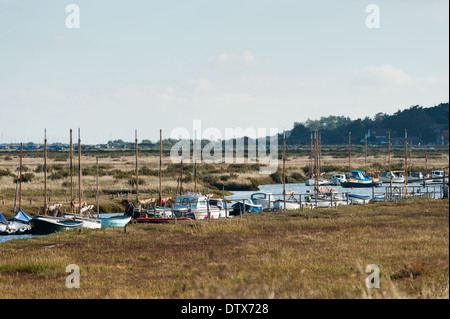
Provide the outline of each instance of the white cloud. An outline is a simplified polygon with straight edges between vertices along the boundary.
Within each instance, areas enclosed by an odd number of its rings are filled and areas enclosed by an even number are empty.
[[[374,91],[385,93],[390,92],[396,92],[408,90],[416,90],[424,92],[430,90],[433,86],[448,85],[449,80],[448,77],[424,76],[414,76],[401,69],[388,64],[378,66],[370,65],[358,70],[354,72],[354,79],[359,85],[363,91],[375,90]]]
[[[225,64],[234,64],[239,65],[237,64],[253,65],[256,61],[256,59],[253,53],[249,50],[246,50],[239,54],[222,53],[217,56],[213,57],[209,57],[208,62],[212,63]]]

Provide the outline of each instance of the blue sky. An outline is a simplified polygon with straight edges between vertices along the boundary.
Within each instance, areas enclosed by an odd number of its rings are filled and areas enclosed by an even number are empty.
[[[390,113],[418,104],[429,107],[449,100],[449,30],[448,1],[394,0],[374,1],[348,0],[344,1],[242,0],[192,0],[146,1],[76,0],[66,1],[0,0],[0,143],[42,141],[45,127],[50,142],[68,142],[70,128],[80,128],[84,143],[101,143],[113,139],[134,140],[134,130],[138,129],[139,139],[158,140],[160,128],[166,137],[174,127],[192,129],[193,120],[202,120],[202,128],[215,127],[222,131],[226,128],[292,128],[294,123],[329,115],[345,115],[354,119],[381,112]],[[73,3],[80,7],[80,29],[66,28],[66,6]],[[366,6],[373,3],[380,7],[380,29],[366,28]]]

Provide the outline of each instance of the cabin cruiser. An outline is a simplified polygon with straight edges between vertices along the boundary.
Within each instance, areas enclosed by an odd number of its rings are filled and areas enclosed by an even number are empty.
[[[431,179],[426,176],[421,172],[411,172],[408,177],[408,182],[414,182],[427,183],[431,183],[432,181]]]
[[[182,196],[178,196],[175,201],[173,208],[174,214],[178,217],[184,216],[185,217],[190,217],[197,220],[206,219],[210,218],[211,219],[223,218],[227,217],[227,213],[226,204],[223,199],[217,198],[211,198],[208,196],[202,195],[199,193],[187,193],[187,195]]]
[[[371,178],[369,176],[365,175],[359,170],[352,170],[348,172],[347,177],[347,181],[341,183],[341,186],[345,188],[357,187],[377,187],[382,185],[382,183],[380,182],[375,181]]]
[[[341,185],[342,182],[346,182],[347,180],[346,176],[343,174],[337,174],[333,175],[329,182],[330,185],[333,185],[337,186]]]
[[[330,183],[330,181],[322,178],[319,178],[317,182],[318,184],[318,186],[322,186],[329,185]],[[305,181],[305,185],[308,186],[314,186],[316,185],[316,181],[315,178],[309,178],[309,179]]]
[[[256,193],[253,193],[250,198],[251,203],[255,205],[261,205],[263,210],[265,209],[269,209],[273,208],[274,199],[274,195],[271,193],[267,193],[260,192]]]
[[[432,182],[435,183],[443,183],[444,175],[444,171],[438,170],[434,170],[430,172],[427,177],[431,178]],[[448,183],[448,176],[449,175],[445,174],[445,183]]]
[[[403,176],[399,176],[395,175],[395,173],[391,171],[387,171],[389,172],[382,173],[378,175],[379,181],[387,183],[393,182],[391,183],[404,183],[405,181],[405,177]]]

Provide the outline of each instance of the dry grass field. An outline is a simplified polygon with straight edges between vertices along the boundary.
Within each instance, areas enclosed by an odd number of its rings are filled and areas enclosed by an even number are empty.
[[[179,222],[175,224],[130,224],[125,234],[124,229],[75,230],[32,239],[10,241],[0,244],[0,298],[256,298],[294,299],[311,298],[449,298],[449,200],[416,200],[358,206],[346,206],[303,213],[297,212],[250,214],[237,218],[207,221]],[[368,275],[364,269],[369,264],[377,264],[381,271],[381,288],[367,289],[364,281]],[[80,289],[68,289],[65,284],[68,264],[77,264],[80,270]]]

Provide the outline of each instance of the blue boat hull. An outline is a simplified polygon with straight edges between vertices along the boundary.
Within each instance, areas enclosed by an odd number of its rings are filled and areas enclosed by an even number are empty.
[[[101,221],[101,227],[123,227],[130,222],[131,218],[130,216],[117,216],[115,217],[103,218],[99,218]]]
[[[380,182],[362,183],[354,182],[342,182],[340,186],[344,188],[363,188],[374,187],[378,187],[382,186],[382,183]]]

